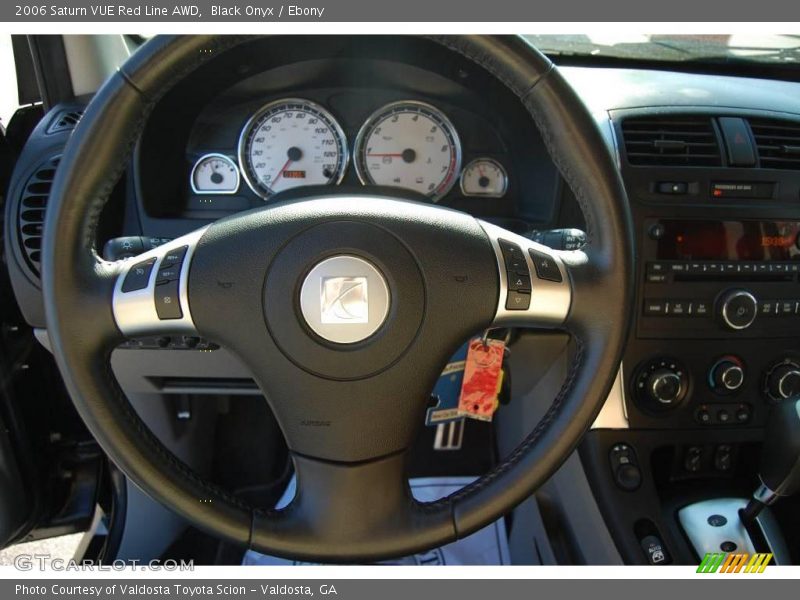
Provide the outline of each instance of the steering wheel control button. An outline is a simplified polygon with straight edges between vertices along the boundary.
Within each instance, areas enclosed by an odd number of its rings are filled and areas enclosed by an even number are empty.
[[[121,288],[122,292],[130,292],[145,289],[148,285],[151,273],[156,259],[154,258],[136,264],[132,266],[125,277]]]
[[[530,293],[526,293],[513,291],[509,291],[507,295],[506,306],[506,310],[527,310],[530,305],[531,296]]]
[[[749,292],[745,290],[733,290],[726,293],[722,298],[720,302],[720,310],[722,320],[727,327],[734,330],[742,330],[751,326],[757,316],[759,304],[755,297]]]
[[[180,302],[180,278],[182,263],[189,246],[184,246],[167,252],[162,259],[157,275],[154,296],[156,311],[159,319],[164,320],[182,319],[183,315]]]
[[[179,291],[179,280],[174,280],[155,286],[154,298],[156,309],[159,319],[163,320],[178,319],[182,318],[183,314],[180,306]]]
[[[176,249],[170,251],[165,254],[160,266],[161,270],[169,266],[177,265],[181,264],[185,256],[189,246],[183,246]]]
[[[156,280],[156,284],[158,285],[179,279],[180,273],[180,265],[173,265],[175,266],[170,266],[159,269]]]
[[[519,292],[531,292],[531,281],[530,276],[526,273],[521,274],[521,273],[508,272],[508,284],[509,290]]]
[[[342,344],[358,343],[373,335],[383,324],[388,316],[390,305],[390,292],[384,276],[371,262],[356,256],[342,255],[326,259],[314,266],[306,276],[300,291],[300,306],[303,317],[311,330],[327,341]]]
[[[529,252],[535,268],[537,276],[541,279],[556,282],[562,282],[562,276],[558,266],[554,260],[544,253],[530,248]]]

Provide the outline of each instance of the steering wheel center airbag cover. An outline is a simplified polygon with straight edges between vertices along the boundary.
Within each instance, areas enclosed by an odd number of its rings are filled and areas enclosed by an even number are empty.
[[[321,377],[336,379],[356,379],[370,376],[387,368],[404,353],[416,336],[422,322],[425,306],[425,287],[420,270],[414,258],[399,238],[382,227],[355,220],[336,220],[317,225],[303,231],[284,246],[272,262],[265,281],[264,304],[268,328],[276,344],[287,357],[303,369]],[[343,278],[366,293],[366,315],[353,305],[355,319],[344,321],[342,309],[337,311],[335,289]],[[363,196],[351,201],[367,203],[375,200]],[[333,301],[333,306],[325,306],[326,302]]]

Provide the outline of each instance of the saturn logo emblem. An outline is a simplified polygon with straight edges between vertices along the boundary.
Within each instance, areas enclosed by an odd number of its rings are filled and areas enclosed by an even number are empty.
[[[368,281],[367,277],[361,276],[357,277],[321,277],[321,322],[326,324],[339,323],[349,323],[353,324],[369,322],[369,312]]]

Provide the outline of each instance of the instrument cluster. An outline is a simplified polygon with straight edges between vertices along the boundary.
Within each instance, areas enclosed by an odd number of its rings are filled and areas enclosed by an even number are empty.
[[[243,185],[266,202],[282,191],[309,185],[338,185],[352,166],[360,184],[396,187],[418,192],[436,203],[457,186],[464,197],[502,198],[509,188],[508,171],[496,156],[475,156],[462,168],[463,147],[459,133],[450,118],[436,106],[417,100],[392,101],[377,108],[366,118],[352,141],[348,139],[344,129],[332,111],[319,103],[304,98],[284,98],[267,103],[250,116],[240,131],[235,155],[213,150],[196,157],[190,173],[189,187],[194,195],[207,196],[237,194]]]

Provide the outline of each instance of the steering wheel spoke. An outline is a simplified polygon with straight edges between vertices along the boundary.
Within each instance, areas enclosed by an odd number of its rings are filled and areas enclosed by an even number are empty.
[[[497,260],[500,286],[497,308],[493,326],[502,327],[559,328],[565,325],[572,301],[573,289],[567,266],[562,257],[562,253],[490,223],[479,221],[489,238]]]
[[[114,287],[113,298],[113,315],[119,330],[127,337],[154,335],[165,333],[198,335],[191,313],[188,294],[188,280],[190,263],[198,241],[207,228],[202,228],[126,261],[122,265]]]
[[[340,463],[314,459],[297,454],[293,456],[297,485],[294,499],[284,510],[259,512],[254,520],[253,547],[269,547],[271,552],[288,556],[336,562],[372,561],[397,556],[399,539],[404,554],[410,554],[439,543],[456,539],[450,507],[445,503],[433,506],[419,504],[412,498],[405,472],[406,457],[402,452],[362,463]],[[336,550],[319,553],[322,548]],[[281,540],[277,547],[274,540]],[[392,544],[384,543],[391,538]]]

